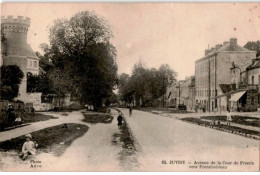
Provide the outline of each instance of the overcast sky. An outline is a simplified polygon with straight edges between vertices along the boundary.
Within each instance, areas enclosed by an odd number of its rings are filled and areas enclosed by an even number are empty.
[[[204,50],[209,46],[211,47],[229,40],[231,36],[238,38],[238,44],[243,46],[248,41],[253,41],[260,40],[260,4],[254,3],[188,3],[184,4],[178,3],[66,3],[62,4],[58,3],[7,3],[2,5],[1,15],[5,16],[9,15],[31,17],[31,24],[28,34],[28,42],[35,51],[39,51],[39,43],[48,43],[48,28],[56,18],[70,17],[79,11],[87,10],[92,11],[108,20],[112,28],[114,36],[111,41],[117,49],[118,56],[117,61],[119,69],[119,73],[131,73],[133,65],[140,59],[145,63],[147,67],[157,67],[161,64],[169,64],[174,70],[178,72],[178,79],[183,79],[187,76],[194,75],[195,61],[204,56]]]

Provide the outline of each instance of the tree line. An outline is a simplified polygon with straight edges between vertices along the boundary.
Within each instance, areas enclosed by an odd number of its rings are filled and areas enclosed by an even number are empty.
[[[158,69],[154,68],[146,68],[143,63],[139,62],[134,65],[131,76],[127,74],[123,73],[119,75],[119,94],[120,100],[124,102],[125,105],[148,106],[158,106],[160,102],[160,98],[162,99],[166,91],[166,87],[171,84],[176,80],[177,73],[167,64],[161,65]]]

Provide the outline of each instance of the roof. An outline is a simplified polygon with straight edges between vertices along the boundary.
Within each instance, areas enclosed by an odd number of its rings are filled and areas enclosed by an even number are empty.
[[[255,68],[260,68],[260,57],[259,57],[255,59],[254,59],[252,64],[247,67],[246,70],[257,69]]]
[[[8,55],[14,55],[25,56],[39,60],[39,59],[35,54],[33,50],[29,44],[12,43],[11,43],[8,43],[7,54]]]
[[[195,62],[203,60],[216,54],[220,52],[254,52],[256,51],[252,51],[247,49],[243,47],[238,45],[234,46],[231,46],[229,42],[227,42],[227,43],[220,47],[221,48],[215,49],[213,48],[208,54],[201,58],[195,61]]]
[[[230,84],[219,84],[220,88],[221,89],[223,93],[227,93],[233,90],[236,90],[236,87]]]

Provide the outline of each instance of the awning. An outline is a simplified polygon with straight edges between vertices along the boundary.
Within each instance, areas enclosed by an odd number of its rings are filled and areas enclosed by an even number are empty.
[[[235,102],[239,100],[245,93],[247,91],[242,91],[231,95],[231,97],[229,101],[231,101]]]

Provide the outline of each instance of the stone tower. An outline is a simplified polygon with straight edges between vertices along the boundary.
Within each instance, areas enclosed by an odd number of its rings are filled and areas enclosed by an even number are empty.
[[[32,49],[28,43],[27,45],[27,35],[28,29],[30,25],[30,18],[25,18],[21,16],[16,17],[18,18],[13,18],[13,16],[9,16],[5,17],[1,16],[1,29],[3,33],[5,39],[3,40],[5,41],[1,43],[1,50],[3,65],[16,65],[20,67],[24,74],[24,77],[20,85],[19,90],[19,94],[18,98],[26,95],[27,77],[27,72],[31,72],[34,74],[38,74],[39,72],[39,58],[37,57]]]

